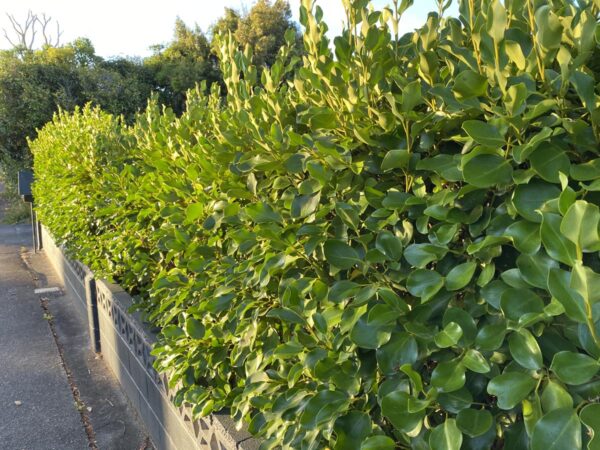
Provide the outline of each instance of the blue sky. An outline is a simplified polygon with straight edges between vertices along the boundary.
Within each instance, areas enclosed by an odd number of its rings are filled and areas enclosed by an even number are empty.
[[[0,29],[10,30],[10,24],[5,14],[12,14],[18,19],[24,20],[28,10],[41,14],[45,13],[58,21],[63,31],[62,42],[67,42],[79,37],[89,37],[94,44],[97,53],[103,57],[118,56],[146,56],[150,54],[149,45],[169,42],[172,36],[174,20],[179,16],[190,25],[196,23],[205,31],[223,14],[224,7],[232,7],[237,9],[250,8],[254,0],[105,0],[101,1],[79,0],[32,0],[0,1]],[[420,26],[424,21],[428,11],[437,9],[436,0],[415,0],[415,5],[406,14],[401,24],[403,30],[408,31]],[[330,28],[332,35],[340,31],[343,18],[343,9],[341,0],[316,0],[324,11],[324,17]],[[297,21],[300,0],[290,0],[294,17]],[[373,0],[376,9],[389,4],[387,0]],[[0,32],[0,48],[8,48],[9,44]]]

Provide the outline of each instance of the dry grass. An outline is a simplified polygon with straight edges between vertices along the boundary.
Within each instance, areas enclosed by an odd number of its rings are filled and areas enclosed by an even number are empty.
[[[29,222],[30,220],[30,205],[22,201],[18,194],[9,190],[2,191],[2,180],[0,180],[0,223],[7,224],[13,224]]]

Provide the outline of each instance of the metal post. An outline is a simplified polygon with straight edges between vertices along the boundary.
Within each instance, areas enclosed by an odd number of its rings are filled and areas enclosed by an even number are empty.
[[[34,209],[34,205],[32,201],[30,204],[31,212],[32,234],[33,246],[33,250],[35,254],[37,251],[37,232],[36,215]]]
[[[43,248],[42,227],[41,222],[37,220],[37,214],[36,214],[37,234],[38,241],[37,242],[38,247],[38,251],[43,249]]]

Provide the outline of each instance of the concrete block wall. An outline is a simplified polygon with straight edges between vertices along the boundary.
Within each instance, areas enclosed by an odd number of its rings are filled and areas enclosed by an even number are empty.
[[[98,338],[98,348],[145,424],[158,450],[256,450],[261,443],[244,430],[236,430],[233,422],[226,412],[193,421],[190,406],[176,407],[172,401],[177,389],[168,389],[168,376],[158,374],[153,366],[154,359],[150,353],[153,345],[156,341],[156,333],[143,321],[138,313],[129,313],[133,300],[120,286],[97,280],[89,269],[79,262],[67,259],[62,249],[56,246],[50,234],[43,227],[42,234],[44,250],[58,273],[64,280],[65,288],[77,296],[90,326],[91,342]]]
[[[80,262],[69,258],[65,254],[64,249],[56,244],[48,231],[45,227],[41,227],[40,237],[44,245],[44,251],[48,257],[55,271],[59,276],[64,286],[78,300],[79,312],[87,320],[90,339],[90,345],[94,352],[100,352],[100,343],[98,319],[96,301],[96,292],[94,275],[90,269]]]

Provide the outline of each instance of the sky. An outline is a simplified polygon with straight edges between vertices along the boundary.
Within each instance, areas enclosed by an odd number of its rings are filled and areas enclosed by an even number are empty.
[[[100,1],[80,0],[0,0],[0,30],[6,29],[10,34],[11,28],[7,14],[14,16],[19,22],[24,22],[29,9],[40,16],[43,12],[58,22],[63,33],[61,43],[69,42],[78,37],[87,37],[92,41],[98,55],[106,58],[114,56],[147,56],[151,54],[150,45],[167,43],[172,39],[175,20],[178,16],[191,26],[198,24],[204,32],[222,15],[225,7],[237,9],[250,8],[255,0],[104,0]],[[403,31],[411,31],[424,23],[428,11],[437,10],[437,2],[433,0],[415,0],[415,5],[405,13],[401,25]],[[330,28],[329,36],[334,36],[340,31],[344,15],[341,0],[315,0],[324,12],[324,19]],[[290,0],[293,17],[297,22],[300,0]],[[390,0],[372,0],[376,9],[388,5]],[[11,48],[4,36],[4,33],[0,33],[0,48]]]

